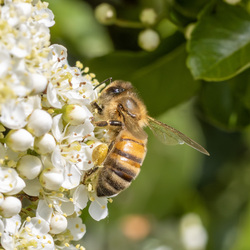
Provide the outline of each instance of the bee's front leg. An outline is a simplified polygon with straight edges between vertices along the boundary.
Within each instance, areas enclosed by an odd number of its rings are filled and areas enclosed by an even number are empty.
[[[92,108],[98,111],[97,112],[100,116],[102,114],[103,110],[104,109],[100,107],[97,103],[97,101],[96,103],[95,101],[91,103]]]

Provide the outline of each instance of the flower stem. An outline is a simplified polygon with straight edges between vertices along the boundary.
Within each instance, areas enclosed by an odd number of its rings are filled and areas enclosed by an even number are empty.
[[[129,28],[144,28],[144,25],[142,23],[138,22],[129,21],[120,19],[116,19],[115,23],[114,24],[120,27]]]

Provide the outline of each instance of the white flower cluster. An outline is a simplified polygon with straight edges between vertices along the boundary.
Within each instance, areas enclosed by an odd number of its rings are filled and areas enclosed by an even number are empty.
[[[82,183],[85,173],[93,167],[92,158],[92,151],[101,142],[95,137],[94,128],[91,122],[93,115],[90,111],[90,103],[96,99],[97,93],[93,88],[97,83],[92,74],[87,74],[88,70],[78,63],[76,67],[69,67],[67,60],[67,51],[63,46],[57,45],[50,46],[50,33],[49,29],[54,23],[54,17],[46,2],[35,0],[5,0],[0,6],[0,152],[0,247],[8,250],[15,249],[83,249],[79,244],[75,248],[70,242],[80,240],[85,233],[86,229],[80,217],[81,210],[85,208],[90,199],[89,213],[96,220],[101,220],[107,216],[107,198],[98,198],[92,190],[85,187]]]

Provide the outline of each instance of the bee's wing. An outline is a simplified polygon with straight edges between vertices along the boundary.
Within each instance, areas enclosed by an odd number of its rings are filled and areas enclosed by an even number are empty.
[[[148,116],[148,125],[154,134],[159,140],[165,144],[172,145],[180,144],[184,144],[184,143],[190,146],[204,154],[209,155],[209,154],[206,149],[205,149],[200,145],[179,131],[175,129],[170,126],[163,123],[154,119],[154,118]]]
[[[140,125],[134,121],[134,119],[129,116],[127,116],[125,121],[123,122],[125,122],[125,126],[128,131],[134,136],[139,139],[142,139],[143,140],[147,138],[148,137],[147,134],[142,127],[138,126]]]

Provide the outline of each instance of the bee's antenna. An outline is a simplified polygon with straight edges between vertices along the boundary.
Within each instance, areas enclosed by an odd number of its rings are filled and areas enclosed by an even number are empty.
[[[108,82],[109,80],[109,83],[107,85],[111,83],[112,81],[112,77],[110,77],[106,79],[100,83],[96,86],[95,85],[94,90],[103,84]],[[106,87],[105,85],[104,89]]]

